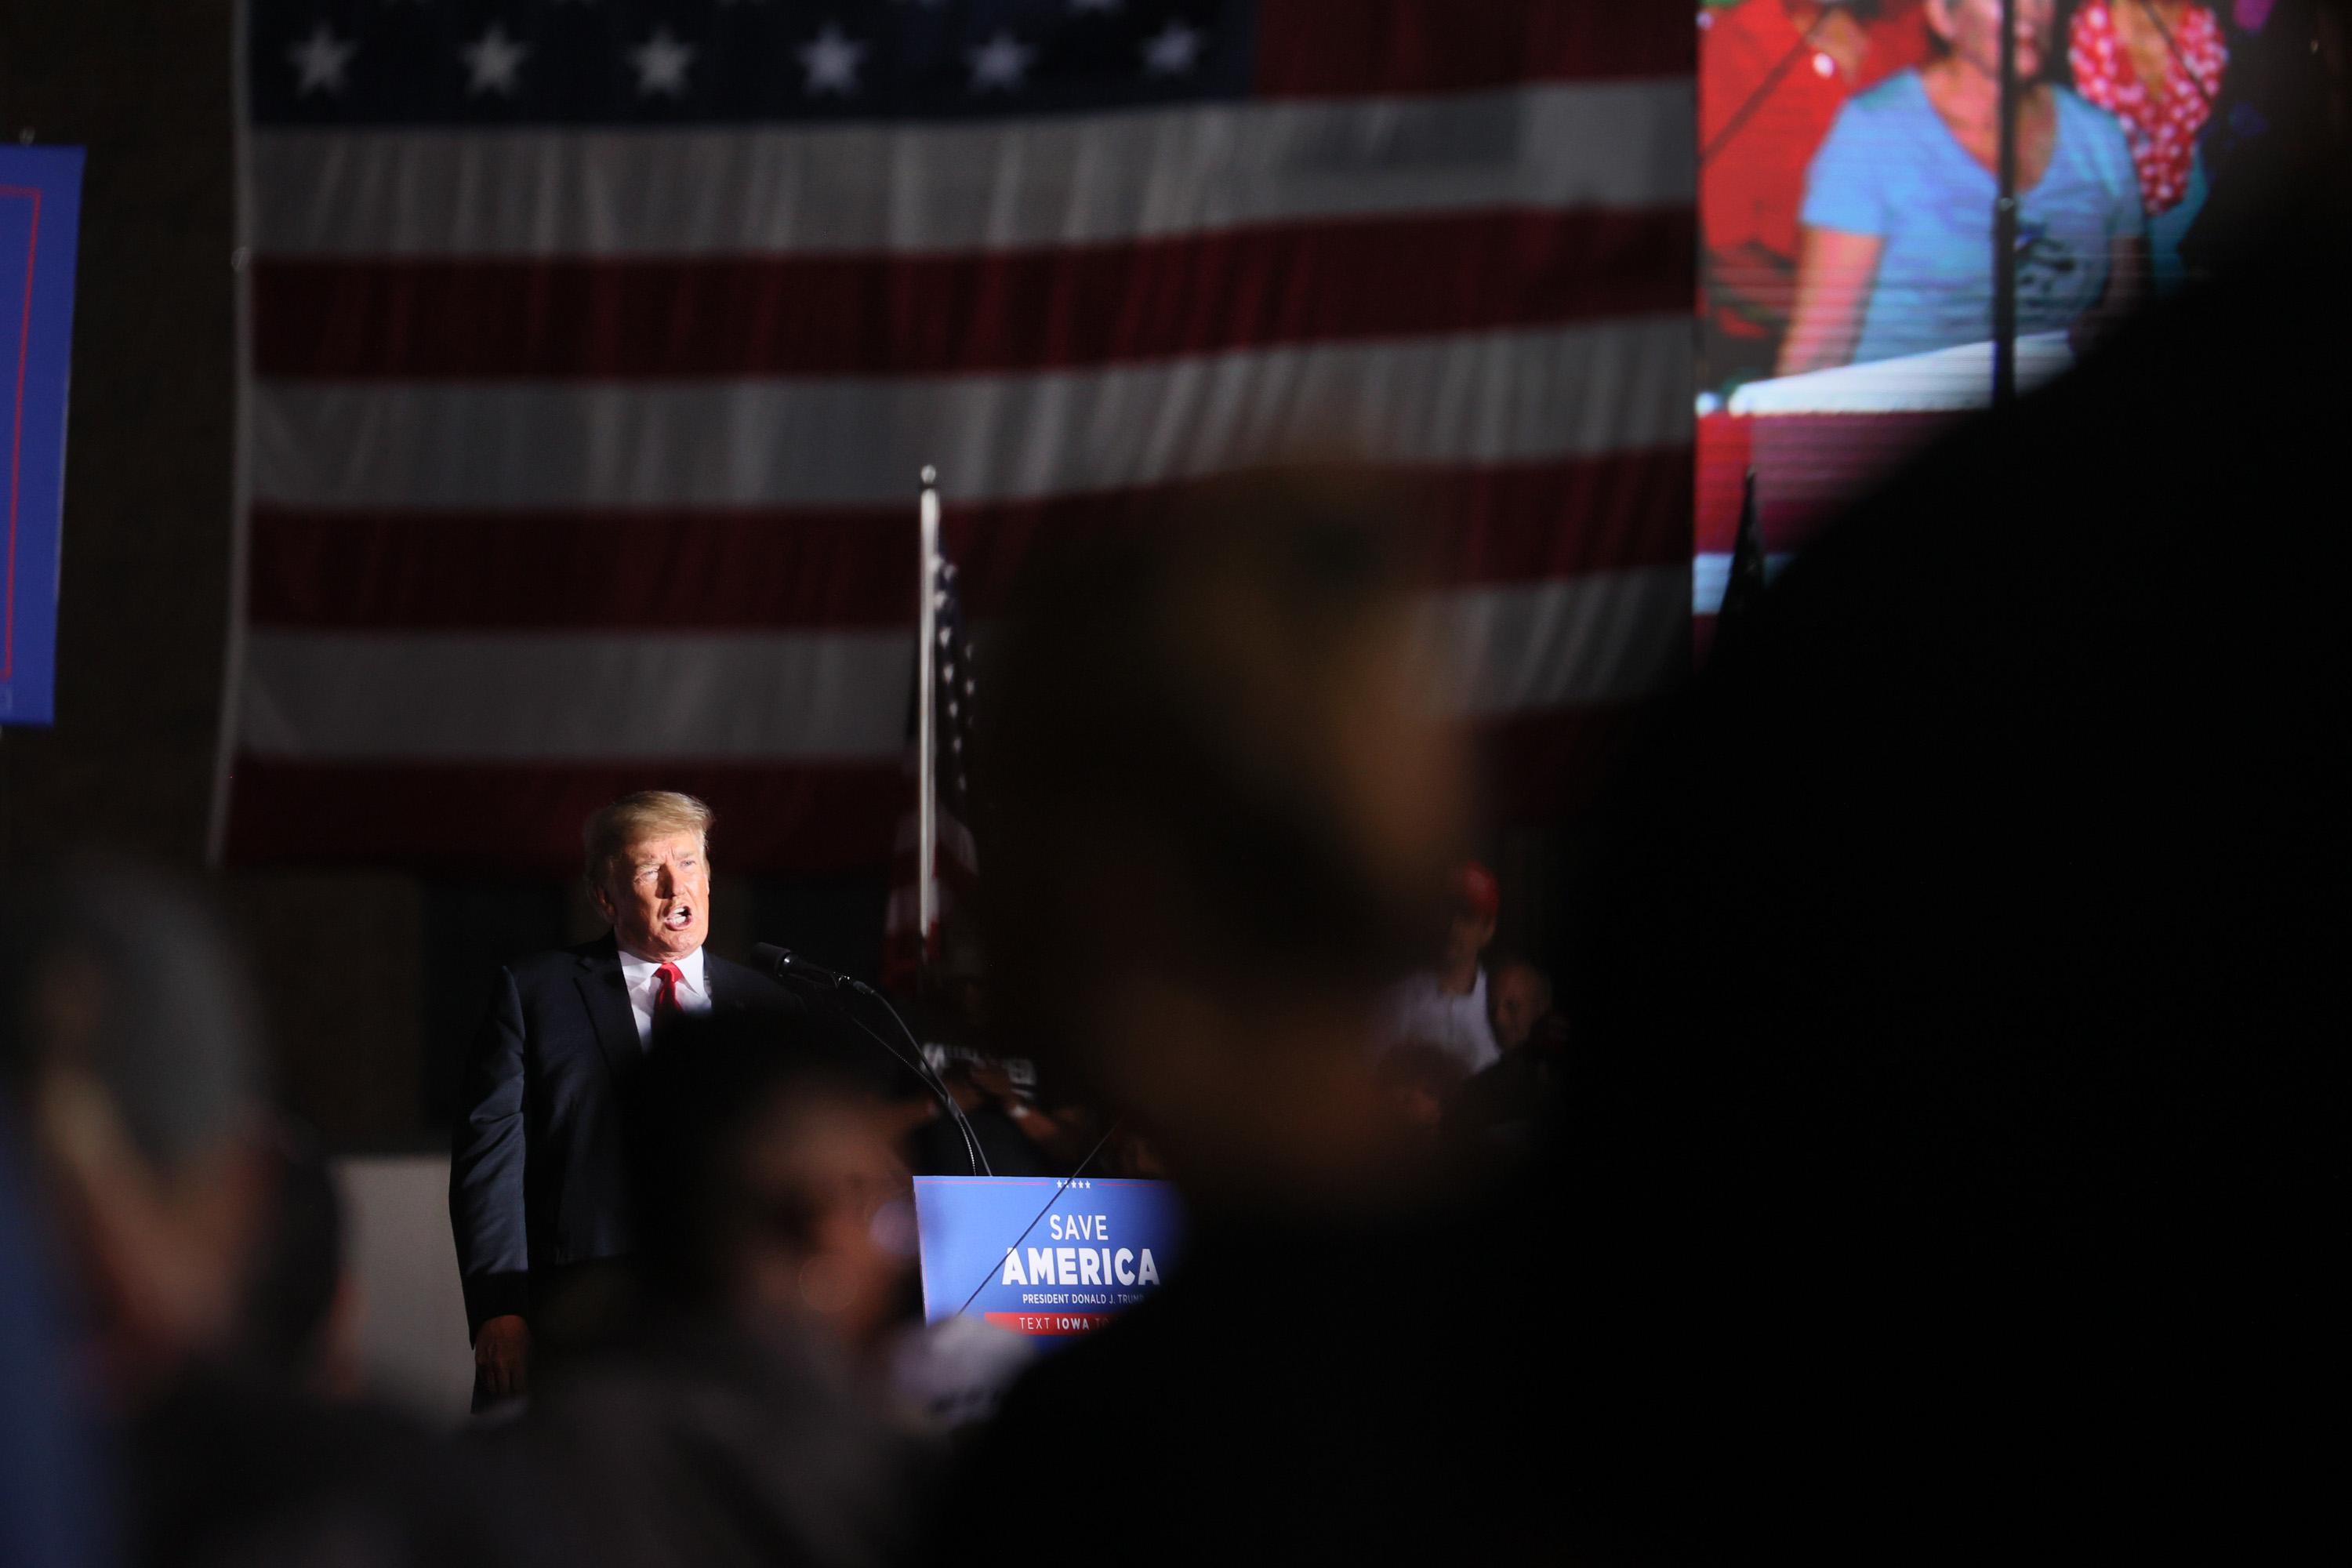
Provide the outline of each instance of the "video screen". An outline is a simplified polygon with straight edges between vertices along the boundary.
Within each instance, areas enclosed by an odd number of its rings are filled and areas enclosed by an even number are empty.
[[[2014,91],[2002,93],[2002,0],[1706,0],[1699,11],[1700,348],[1694,607],[1702,648],[1722,599],[1751,469],[1768,570],[1948,422],[1992,401],[1999,153],[2005,117],[2016,136],[2015,373],[2021,394],[2056,375],[2145,302],[2191,284],[2252,228],[2317,126],[2310,0],[2014,0]]]

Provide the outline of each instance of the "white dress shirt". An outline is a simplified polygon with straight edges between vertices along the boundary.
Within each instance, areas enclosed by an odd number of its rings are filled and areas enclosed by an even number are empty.
[[[641,958],[624,950],[620,954],[625,988],[628,995],[641,1047],[649,1047],[653,1029],[655,1002],[660,988],[656,973],[660,961]],[[706,1013],[713,1005],[705,981],[705,952],[700,947],[675,962],[683,977],[676,984],[677,1002],[685,1013]]]
[[[1438,1047],[1474,1074],[1499,1060],[1502,1053],[1493,1035],[1487,1013],[1487,976],[1482,965],[1470,993],[1457,996],[1443,991],[1435,973],[1419,973],[1399,985],[1389,997],[1389,1016],[1381,1044],[1382,1050],[1398,1044],[1416,1041]]]

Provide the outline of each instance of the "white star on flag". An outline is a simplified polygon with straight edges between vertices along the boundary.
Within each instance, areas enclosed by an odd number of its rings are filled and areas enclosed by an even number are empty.
[[[307,97],[315,90],[340,93],[345,85],[344,72],[358,46],[356,40],[337,39],[325,23],[320,23],[309,37],[289,48],[286,56],[299,72],[298,95]]]
[[[804,90],[812,96],[827,91],[847,96],[857,91],[856,73],[867,46],[846,37],[836,25],[828,23],[815,38],[796,51],[808,75]]]
[[[677,40],[666,27],[660,27],[642,45],[630,51],[628,56],[638,74],[638,91],[641,97],[660,93],[674,97],[682,96],[687,89],[686,74],[697,52],[694,46]]]
[[[1177,76],[1188,74],[1196,64],[1202,40],[1201,33],[1180,21],[1172,20],[1143,46],[1148,74],[1158,76]]]
[[[1019,88],[1036,50],[1017,41],[1009,32],[999,30],[985,45],[967,52],[971,69],[971,89],[976,92],[995,89],[1011,91]]]
[[[519,88],[519,68],[531,47],[508,37],[501,26],[494,24],[480,38],[460,49],[470,75],[467,90],[470,97],[492,91],[511,97]]]

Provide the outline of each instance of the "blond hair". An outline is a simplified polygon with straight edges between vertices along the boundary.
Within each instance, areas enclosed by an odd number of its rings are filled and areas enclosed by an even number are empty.
[[[656,790],[635,793],[612,802],[591,816],[583,829],[585,878],[592,886],[601,886],[614,861],[633,845],[651,837],[683,833],[695,833],[708,857],[709,832],[716,816],[701,799],[678,792]]]

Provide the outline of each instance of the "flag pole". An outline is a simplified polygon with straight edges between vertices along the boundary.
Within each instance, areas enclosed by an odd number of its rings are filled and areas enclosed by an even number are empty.
[[[937,468],[926,464],[920,472],[919,572],[919,575],[918,690],[918,973],[929,971],[931,935],[937,922],[936,856],[936,735],[935,725],[939,537],[940,513]]]

